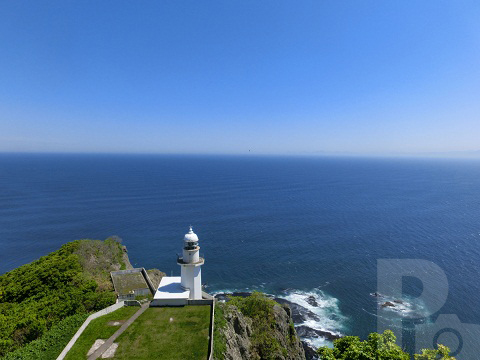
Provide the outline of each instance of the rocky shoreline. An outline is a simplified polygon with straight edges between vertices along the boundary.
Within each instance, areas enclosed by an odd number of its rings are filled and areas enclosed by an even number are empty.
[[[313,320],[320,321],[319,317],[314,313],[302,306],[293,302],[287,300],[283,298],[271,296],[271,298],[281,305],[288,305],[291,310],[291,315],[297,334],[300,338],[305,354],[307,360],[316,359],[316,350],[306,341],[303,339],[320,337],[330,341],[332,341],[341,337],[340,335],[332,332],[315,329],[303,324],[308,320]],[[228,301],[228,296],[237,296],[246,297],[252,294],[249,292],[234,292],[232,293],[221,293],[215,294],[215,298],[220,301]],[[318,306],[314,297],[306,299],[312,306]]]

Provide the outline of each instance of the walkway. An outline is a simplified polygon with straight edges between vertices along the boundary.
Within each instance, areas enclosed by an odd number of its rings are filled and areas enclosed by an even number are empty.
[[[144,303],[138,311],[125,322],[117,331],[88,358],[88,360],[95,360],[101,356],[114,342],[140,315],[149,307],[149,303]]]

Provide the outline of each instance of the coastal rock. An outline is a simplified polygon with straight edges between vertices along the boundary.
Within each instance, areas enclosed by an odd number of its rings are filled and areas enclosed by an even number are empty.
[[[318,307],[319,306],[315,298],[316,297],[310,296],[308,296],[306,300],[309,304],[315,307]]]
[[[227,325],[223,332],[226,338],[227,349],[225,353],[225,360],[234,360],[247,359],[251,358],[250,352],[251,344],[250,338],[252,331],[251,325],[252,323],[251,319],[245,317],[236,307],[232,306],[225,312],[225,318],[227,322]]]
[[[309,320],[313,320],[318,321],[320,320],[318,316],[316,314],[302,306],[298,304],[294,303],[282,298],[275,298],[274,300],[279,303],[288,305],[291,310],[292,317],[293,321],[295,324],[299,324]]]
[[[161,280],[166,274],[157,269],[151,269],[147,270],[148,277],[149,277],[154,287],[157,288],[159,285]]]
[[[278,359],[281,360],[286,359],[293,360],[301,360],[305,359],[305,353],[301,342],[293,326],[293,322],[291,316],[289,315],[291,312],[288,306],[282,305],[275,305],[273,309],[275,318],[275,324],[274,335],[283,348],[287,349],[287,354]]]
[[[384,303],[380,306],[385,307],[395,307],[395,304],[389,301],[388,301]]]
[[[128,270],[130,270],[134,268],[131,263],[128,256],[128,250],[126,246],[122,246],[122,259],[125,265],[125,268]]]
[[[317,353],[314,348],[310,346],[307,342],[303,341],[302,340],[302,344],[305,354],[305,359],[308,360],[314,360],[318,359],[318,357]]]
[[[331,332],[314,329],[311,328],[303,325],[301,325],[296,327],[297,335],[303,338],[322,337],[331,341],[341,338],[341,336],[337,334]]]

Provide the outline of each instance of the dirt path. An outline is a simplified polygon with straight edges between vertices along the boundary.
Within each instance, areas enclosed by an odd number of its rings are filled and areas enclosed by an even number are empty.
[[[114,342],[137,318],[149,307],[149,303],[146,303],[141,306],[141,308],[133,315],[102,345],[91,355],[88,358],[88,360],[95,360],[101,356]]]

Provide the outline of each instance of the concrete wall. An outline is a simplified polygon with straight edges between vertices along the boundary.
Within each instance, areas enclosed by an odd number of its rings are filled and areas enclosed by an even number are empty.
[[[90,315],[85,321],[66,346],[56,360],[63,360],[66,355],[89,324],[92,320],[101,316],[112,312],[126,305],[122,301],[101,310],[95,313]]]
[[[150,307],[154,307],[171,306],[183,306],[187,305],[188,300],[186,299],[155,299],[150,302]]]
[[[153,284],[150,279],[146,270],[142,266],[141,271],[143,276],[149,288],[152,295],[153,296],[154,296],[157,289],[153,286]]]
[[[133,300],[135,300],[135,294],[128,294],[124,295],[118,295],[118,301]]]
[[[135,289],[133,294],[130,294],[118,295],[118,299],[119,301],[126,300],[135,300],[135,297],[138,296],[146,296],[152,293],[151,292],[148,288],[147,288],[143,288],[145,289]]]
[[[213,296],[203,291],[202,292],[202,298],[204,299],[208,299],[213,300],[214,298]]]
[[[208,360],[213,360],[213,354],[214,334],[214,324],[215,304],[215,300],[209,300],[207,301],[212,301],[211,308],[210,319],[209,338]]]
[[[140,307],[141,305],[139,301],[135,300],[125,300],[124,302],[126,307],[127,306],[136,306]]]
[[[187,305],[211,305],[213,304],[213,300],[209,299],[188,299],[187,301]]]

